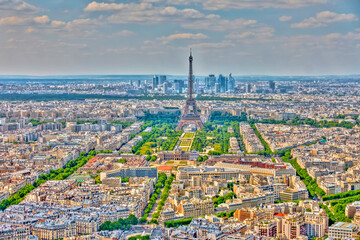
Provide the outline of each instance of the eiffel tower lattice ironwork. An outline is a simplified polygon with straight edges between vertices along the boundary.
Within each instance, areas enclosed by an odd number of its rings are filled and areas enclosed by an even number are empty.
[[[196,102],[196,101],[193,97],[193,65],[192,67],[193,57],[191,52],[190,50],[189,63],[189,67],[188,88],[188,93],[187,97],[186,104],[183,110],[182,115],[177,127],[177,130],[182,130],[183,126],[187,124],[191,124],[191,123],[196,125],[198,130],[199,130],[204,126],[202,122],[200,116],[200,112],[199,114]]]

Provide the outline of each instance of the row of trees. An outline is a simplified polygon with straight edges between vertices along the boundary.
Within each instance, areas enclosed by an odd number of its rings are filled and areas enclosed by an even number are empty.
[[[182,219],[174,221],[170,221],[164,222],[165,227],[169,228],[174,227],[178,227],[184,225],[189,225],[191,222],[193,218],[188,218],[190,219]]]
[[[113,222],[107,221],[102,224],[101,223],[100,230],[102,231],[106,230],[110,231],[119,230],[129,230],[131,227],[131,225],[137,225],[138,223],[138,219],[134,216],[136,215],[131,214],[128,218],[124,219],[120,218],[118,221]]]
[[[229,113],[217,112],[213,112],[208,120],[217,124],[224,124],[233,121],[239,122],[243,121],[243,122],[247,121],[251,124],[260,123],[276,124],[291,125],[309,125],[313,127],[321,128],[340,127],[351,129],[355,126],[353,123],[347,121],[343,121],[340,123],[336,121],[332,121],[322,120],[318,121],[314,119],[306,118],[308,119],[300,119],[298,116],[293,119],[289,120],[264,119],[260,121],[255,119],[247,119],[248,115],[244,112],[239,116],[234,116]],[[346,117],[343,115],[339,115],[334,118],[339,119],[343,119]]]
[[[341,199],[331,201],[330,204],[332,209],[334,213],[334,216],[337,221],[350,222],[351,222],[351,220],[345,216],[345,211],[347,204],[352,203],[356,201],[360,201],[360,195],[355,195],[357,196],[353,196]]]
[[[181,111],[180,110],[173,113],[155,114],[150,114],[149,112],[145,112],[145,114],[144,116],[139,118],[140,121],[151,122],[149,121],[153,122],[154,125],[160,125],[165,123],[176,124],[177,124],[180,119],[181,113]]]
[[[150,239],[150,235],[146,235],[144,236],[140,235],[136,235],[136,236],[129,237],[128,240],[149,240]]]
[[[355,126],[352,122],[343,121],[340,123],[336,121],[332,121],[322,120],[318,121],[313,119],[308,118],[306,119],[300,119],[299,117],[295,117],[294,119],[286,121],[286,120],[265,119],[260,121],[259,120],[251,119],[248,121],[250,124],[259,123],[279,124],[288,125],[309,125],[313,127],[320,128],[341,127],[351,129]]]
[[[184,225],[189,225],[191,222],[193,218],[188,218],[190,219],[182,219],[174,221],[168,221],[164,223],[165,227],[169,228],[172,227],[178,227]],[[234,216],[235,210],[234,210],[227,213],[228,212],[223,212],[216,214],[214,214],[218,217],[224,218],[225,217],[229,218]]]
[[[326,194],[323,189],[321,189],[318,185],[316,181],[316,179],[314,179],[308,174],[307,170],[300,167],[296,160],[297,159],[292,159],[291,152],[291,150],[287,150],[285,153],[285,155],[281,157],[281,160],[285,162],[289,162],[294,168],[299,176],[306,186],[310,194],[310,195],[314,197],[316,195],[323,196]]]
[[[233,122],[242,122],[247,121],[247,114],[244,112],[242,112],[240,116],[233,116],[232,114],[225,112],[226,113],[222,112],[216,111],[212,113],[209,119],[209,121],[215,124],[220,124],[222,125],[226,123]]]
[[[37,126],[44,123],[48,123],[52,122],[53,123],[52,121],[41,121],[34,119],[32,119],[28,122],[32,123],[33,126]]]
[[[270,148],[267,142],[265,141],[256,127],[255,124],[251,123],[250,125],[253,129],[255,133],[260,140],[265,149],[265,151],[260,152],[257,154],[264,155],[268,155],[273,154],[273,153]]]
[[[358,190],[348,191],[346,192],[334,194],[327,195],[322,197],[322,200],[325,201],[336,199],[346,198],[349,197],[353,196],[360,195],[360,189]]]
[[[158,218],[160,217],[161,211],[168,197],[170,189],[171,189],[171,185],[174,179],[175,179],[175,175],[173,174],[165,181],[165,185],[162,193],[160,197],[160,201],[157,208],[157,212],[152,215],[152,220],[149,222],[152,223],[158,224]]]
[[[28,184],[16,193],[12,195],[7,199],[1,201],[0,206],[0,210],[4,210],[11,205],[18,204],[26,197],[26,195],[39,186],[49,180],[61,180],[65,179],[75,172],[79,168],[82,166],[89,160],[96,155],[96,151],[90,151],[87,156],[83,151],[78,158],[74,160],[70,160],[62,169],[55,170],[51,170],[49,174],[41,174],[39,178],[32,185]]]
[[[216,214],[214,214],[218,217],[224,218],[227,217],[227,218],[234,217],[235,211],[237,210],[233,210],[229,212],[223,212]]]
[[[198,96],[197,96],[196,100],[201,101],[241,101],[245,100],[258,101],[269,101],[272,99],[256,98],[248,98],[230,97],[226,97],[210,96],[206,96],[200,95]]]
[[[157,200],[162,188],[165,186],[165,182],[167,179],[167,178],[166,174],[162,173],[158,175],[158,179],[156,185],[155,183],[155,188],[154,192],[151,196],[149,200],[148,204],[144,212],[144,214],[142,218],[140,218],[139,222],[142,223],[146,223],[147,221],[148,214],[150,213],[154,205]]]

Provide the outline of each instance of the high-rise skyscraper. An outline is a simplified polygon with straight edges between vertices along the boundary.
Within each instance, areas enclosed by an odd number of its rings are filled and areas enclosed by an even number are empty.
[[[274,81],[270,80],[272,81],[269,81],[269,88],[273,91],[275,91],[276,86]]]
[[[227,89],[226,88],[226,77],[224,77],[221,73],[218,78],[218,82],[220,85],[220,91],[221,93],[225,93]]]
[[[234,92],[235,90],[235,79],[233,78],[231,73],[230,72],[228,79],[228,91],[230,92]]]
[[[160,84],[159,82],[160,85],[165,83],[167,79],[166,75],[161,75],[160,78]]]
[[[195,93],[199,93],[199,83],[200,85],[199,80],[198,78],[195,78],[195,88],[194,89]]]
[[[246,93],[250,93],[252,89],[251,86],[250,82],[249,84],[248,82],[246,85]]]
[[[216,80],[216,79],[215,75],[211,74],[209,76],[205,78],[205,89],[208,91],[214,91]]]
[[[220,88],[220,83],[217,82],[215,85],[215,90],[214,88],[215,93],[220,93],[221,87]]]
[[[159,81],[159,79],[157,75],[154,75],[153,79],[152,80],[152,89],[154,90],[158,87]]]

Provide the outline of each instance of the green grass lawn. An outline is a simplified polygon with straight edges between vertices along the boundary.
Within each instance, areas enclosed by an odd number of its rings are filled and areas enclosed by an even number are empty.
[[[181,140],[180,144],[178,145],[181,147],[190,147],[191,145],[191,140]]]
[[[185,133],[183,137],[184,138],[188,138],[186,139],[190,138],[194,138],[195,137],[195,133]]]
[[[190,147],[181,147],[182,151],[189,151],[190,149]]]

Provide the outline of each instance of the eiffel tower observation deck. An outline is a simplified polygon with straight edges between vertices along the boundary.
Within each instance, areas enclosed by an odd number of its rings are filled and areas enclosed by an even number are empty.
[[[184,126],[190,124],[194,124],[196,125],[198,130],[199,130],[203,127],[203,123],[202,123],[196,102],[196,101],[193,97],[193,67],[192,62],[193,64],[193,58],[191,50],[190,49],[189,63],[189,67],[188,88],[188,93],[186,103],[183,109],[182,115],[177,127],[177,130],[182,130]]]

